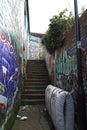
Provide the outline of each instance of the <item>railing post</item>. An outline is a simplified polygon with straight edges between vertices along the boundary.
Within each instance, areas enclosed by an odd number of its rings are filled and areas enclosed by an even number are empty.
[[[83,83],[82,68],[82,61],[81,46],[80,31],[79,19],[78,12],[77,0],[74,0],[75,15],[75,19],[76,31],[76,42],[77,56],[77,64],[78,78],[78,84],[77,99],[77,120],[78,130],[86,130],[87,129],[86,126],[87,128],[86,123],[86,116],[85,101],[85,95]]]

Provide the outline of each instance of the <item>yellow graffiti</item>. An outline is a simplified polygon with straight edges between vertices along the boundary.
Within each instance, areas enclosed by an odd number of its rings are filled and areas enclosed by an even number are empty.
[[[4,86],[0,86],[0,91],[4,92],[5,90]]]

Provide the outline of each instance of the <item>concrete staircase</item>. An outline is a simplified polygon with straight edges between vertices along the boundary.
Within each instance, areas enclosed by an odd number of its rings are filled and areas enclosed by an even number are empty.
[[[41,104],[45,103],[45,90],[48,84],[50,84],[50,81],[47,69],[46,70],[46,65],[44,60],[29,60],[27,63],[26,74],[27,72],[27,79],[24,80],[24,85],[21,97],[21,103],[22,105],[33,104],[33,105],[36,104]]]

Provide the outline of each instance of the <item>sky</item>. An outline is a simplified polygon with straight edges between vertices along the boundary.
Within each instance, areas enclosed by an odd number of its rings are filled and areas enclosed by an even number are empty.
[[[45,33],[48,28],[48,26],[50,22],[49,20],[55,15],[58,15],[62,10],[63,12],[63,9],[67,8],[70,13],[70,10],[73,14],[74,16],[74,0],[29,0],[29,7],[30,23],[30,32],[43,33]],[[87,9],[87,0],[77,0],[78,4],[78,13],[80,14],[82,12],[82,8],[83,8]]]

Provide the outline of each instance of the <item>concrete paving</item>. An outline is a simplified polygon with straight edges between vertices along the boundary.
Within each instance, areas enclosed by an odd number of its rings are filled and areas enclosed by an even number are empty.
[[[55,130],[49,117],[46,110],[45,111],[45,106],[43,105],[27,105],[25,106],[21,106],[18,114],[13,127],[12,130]],[[26,119],[22,119],[22,117],[28,118]]]

